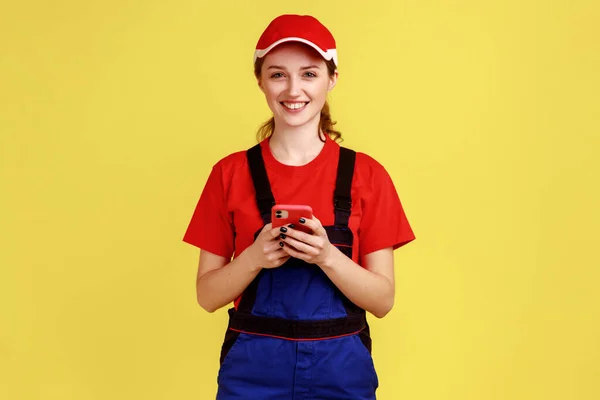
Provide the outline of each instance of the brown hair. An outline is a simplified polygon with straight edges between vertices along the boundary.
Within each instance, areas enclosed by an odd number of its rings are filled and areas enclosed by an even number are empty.
[[[328,102],[326,101],[321,111],[320,120],[320,130],[327,134],[335,141],[342,141],[341,132],[335,129],[334,126],[337,122],[332,120],[330,112],[330,108]],[[274,117],[272,117],[262,124],[257,131],[257,139],[259,142],[272,136],[274,131],[275,125]],[[256,78],[260,80],[262,66],[264,62],[264,57],[257,59],[254,65],[254,73]],[[326,64],[329,76],[333,76],[336,70],[335,63],[331,60],[326,60]]]

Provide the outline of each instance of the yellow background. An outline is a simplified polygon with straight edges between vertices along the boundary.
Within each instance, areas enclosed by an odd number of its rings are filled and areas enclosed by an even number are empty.
[[[271,19],[281,13],[312,13],[322,20],[337,37],[340,59],[340,81],[331,96],[332,110],[348,146],[368,153],[384,164],[393,178],[418,239],[397,252],[397,301],[394,309],[384,320],[371,319],[381,400],[595,400],[600,398],[600,258],[598,254],[600,145],[600,15],[597,1],[470,0],[330,1],[277,2],[273,1],[5,1],[0,7],[0,399],[214,399],[219,353],[225,326],[225,311],[207,314],[195,302],[195,278],[198,250],[180,241],[212,164],[228,153],[252,146],[256,127],[270,115],[252,76],[252,54],[257,38]]]

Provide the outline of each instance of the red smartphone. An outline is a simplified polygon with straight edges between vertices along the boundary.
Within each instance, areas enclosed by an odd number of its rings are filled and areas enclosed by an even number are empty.
[[[309,228],[299,223],[299,218],[312,219],[313,216],[311,207],[306,205],[278,205],[278,204],[272,207],[272,214],[271,218],[273,228],[293,224],[295,229],[311,234],[313,233]]]

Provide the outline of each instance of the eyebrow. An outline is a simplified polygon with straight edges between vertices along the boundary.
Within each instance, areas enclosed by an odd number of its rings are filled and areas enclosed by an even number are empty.
[[[312,69],[319,69],[321,68],[317,65],[312,65],[308,66],[302,67],[299,69],[303,70]],[[268,69],[280,69],[285,70],[286,68],[282,66],[274,65],[270,66],[269,65]]]

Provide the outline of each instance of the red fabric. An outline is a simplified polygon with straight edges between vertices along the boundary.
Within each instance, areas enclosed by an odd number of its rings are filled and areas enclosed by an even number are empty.
[[[183,239],[186,242],[212,253],[228,258],[238,255],[253,242],[254,234],[263,225],[255,200],[255,194],[247,162],[245,150],[231,154],[219,161],[213,168],[201,195]],[[392,180],[382,165],[364,153],[357,152],[354,175],[351,192],[353,204],[349,225],[354,234],[353,260],[358,263],[368,253],[388,247],[397,248],[415,239],[415,237],[406,217]],[[261,142],[262,153],[274,197],[279,204],[305,204],[311,206],[314,214],[324,226],[334,224],[333,197],[339,153],[339,145],[328,137],[325,146],[316,158],[304,166],[290,166],[279,163],[272,155],[267,140]]]
[[[266,49],[279,40],[292,37],[305,39],[315,44],[325,52],[330,49],[336,49],[336,43],[333,36],[330,31],[315,18],[308,15],[301,15],[289,14],[279,16],[272,21],[265,30],[259,39],[256,46],[256,50],[262,50]]]

